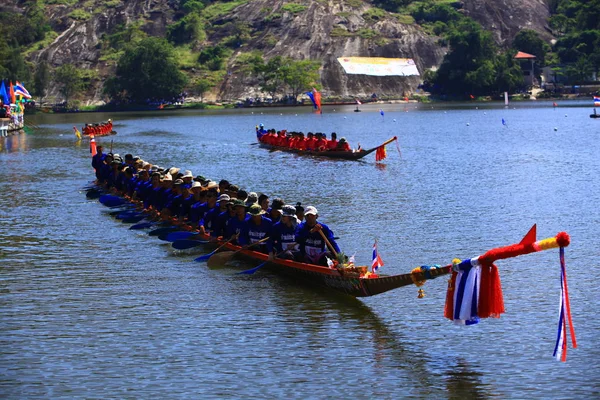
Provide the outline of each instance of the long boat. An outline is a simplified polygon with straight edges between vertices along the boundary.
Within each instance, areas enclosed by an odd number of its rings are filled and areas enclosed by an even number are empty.
[[[368,273],[367,266],[344,266],[335,268],[278,258],[270,260],[268,254],[246,249],[222,240],[218,240],[208,235],[198,234],[194,237],[203,242],[211,242],[215,245],[234,252],[240,257],[249,261],[266,262],[265,268],[300,280],[313,285],[323,286],[356,297],[365,297],[372,296],[405,286],[411,285],[451,273],[453,269],[453,264],[440,267],[414,270],[410,273],[394,275],[383,275]],[[558,247],[565,247],[569,245],[570,240],[567,234],[562,232],[555,237],[539,241],[535,241],[535,224],[530,231],[520,243],[494,249],[487,252],[478,258],[485,259],[493,256],[493,261],[498,259],[515,257],[520,255]],[[104,202],[101,195],[100,199],[103,204],[108,205],[106,196]],[[118,203],[122,203],[119,199]]]
[[[505,311],[501,285],[495,261],[560,247],[561,279],[560,284],[561,302],[558,325],[558,332],[553,355],[557,360],[566,361],[567,347],[567,332],[570,332],[572,347],[577,348],[576,339],[571,316],[567,285],[564,250],[570,243],[570,236],[565,232],[559,232],[556,236],[540,240],[536,240],[536,224],[531,229],[519,243],[492,249],[479,256],[464,260],[453,259],[452,264],[444,266],[423,266],[413,269],[410,273],[386,276],[368,272],[368,267],[348,265],[329,267],[276,258],[270,259],[267,254],[240,247],[225,241],[212,239],[212,243],[219,246],[215,251],[200,257],[195,261],[204,260],[223,248],[234,252],[231,256],[238,256],[253,261],[261,261],[260,265],[243,273],[252,273],[263,266],[274,272],[291,277],[295,280],[311,285],[323,287],[355,297],[365,297],[377,295],[397,288],[413,285],[420,287],[428,280],[444,275],[453,273],[449,281],[444,310],[444,317],[462,325],[471,325],[477,323],[481,318],[498,317]],[[119,206],[128,202],[123,198],[107,195],[110,201],[102,201],[103,196],[99,196],[100,202],[107,206]],[[196,238],[205,240],[201,244],[211,243],[211,238],[207,235],[197,234]],[[424,296],[423,290],[419,288],[419,298]]]
[[[334,150],[326,151],[319,151],[301,150],[283,146],[279,146],[258,142],[258,146],[261,148],[267,149],[271,151],[280,151],[294,153],[301,155],[348,160],[358,160],[384,147],[390,143],[397,140],[396,136],[379,145],[368,150],[346,151],[338,151]]]
[[[113,124],[111,119],[107,120],[109,121],[96,124],[86,124],[82,129],[82,134],[89,136],[104,136],[113,135],[117,133],[117,132],[113,130]]]

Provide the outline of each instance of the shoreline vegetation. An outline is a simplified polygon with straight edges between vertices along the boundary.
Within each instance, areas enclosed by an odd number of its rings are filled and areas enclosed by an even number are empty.
[[[34,112],[54,113],[58,114],[65,113],[120,112],[161,111],[184,110],[214,110],[237,109],[273,108],[312,107],[312,102],[302,100],[293,105],[279,102],[260,102],[249,105],[241,102],[211,102],[189,101],[175,104],[149,105],[138,104],[120,105],[109,104],[84,106],[68,109],[62,105],[46,105],[36,108]],[[376,104],[381,105],[386,104],[433,103],[480,102],[503,102],[503,96],[479,96],[469,100],[459,97],[455,98],[424,95],[414,95],[407,97],[381,97],[374,99],[359,99],[362,104],[358,105],[354,98],[343,99],[335,98],[325,98],[322,106],[363,106]],[[509,95],[510,102],[515,102],[546,100],[550,101],[563,100],[575,100],[579,98],[587,98],[592,95],[587,93],[554,94],[541,91],[535,95],[528,93],[519,93]]]

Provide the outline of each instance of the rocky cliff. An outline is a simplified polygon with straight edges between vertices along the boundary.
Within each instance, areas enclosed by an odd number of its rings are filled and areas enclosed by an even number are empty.
[[[233,100],[257,94],[253,82],[237,72],[240,66],[237,60],[242,53],[260,49],[266,58],[279,55],[302,59],[314,59],[322,62],[320,73],[325,95],[348,97],[368,95],[375,92],[383,95],[398,96],[414,92],[422,77],[375,77],[345,74],[336,58],[343,56],[372,56],[413,58],[421,74],[439,65],[447,49],[439,44],[439,38],[428,34],[417,24],[396,14],[368,11],[373,7],[369,1],[327,0],[297,0],[293,2],[301,6],[290,11],[289,0],[251,0],[246,2],[237,0],[240,5],[210,21],[211,25],[218,27],[230,22],[242,22],[251,28],[251,38],[234,52],[227,65],[227,74],[212,96],[217,99]],[[45,59],[54,67],[67,63],[95,71],[95,77],[89,93],[95,100],[101,99],[101,88],[104,78],[114,71],[115,60],[102,54],[102,39],[120,27],[137,22],[148,35],[164,36],[168,26],[180,16],[172,0],[133,0],[98,2],[91,1],[74,5],[46,5],[44,10],[58,36],[50,43],[37,50],[28,52],[28,59],[35,63]],[[550,39],[547,29],[548,6],[544,0],[467,0],[454,5],[489,29],[499,45],[507,45],[521,28],[533,29]],[[207,39],[192,50],[198,51],[205,45],[217,43],[223,34],[219,29],[207,29]],[[7,0],[0,8],[24,11],[19,0]],[[84,16],[75,14],[73,10],[82,10]]]

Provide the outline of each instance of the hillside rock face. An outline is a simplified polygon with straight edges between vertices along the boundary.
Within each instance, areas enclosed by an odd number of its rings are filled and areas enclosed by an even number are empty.
[[[539,33],[542,38],[548,41],[552,38],[547,22],[550,15],[548,0],[465,0],[462,4],[466,15],[479,22],[484,28],[492,33],[495,40],[500,46],[509,46],[516,35],[520,30],[527,29],[533,30]]]
[[[244,52],[259,50],[268,58],[278,55],[301,59],[314,59],[322,62],[320,73],[325,96],[367,96],[373,93],[398,97],[415,91],[423,77],[378,77],[346,74],[336,58],[346,56],[413,58],[420,73],[439,65],[448,49],[439,45],[437,37],[428,35],[416,24],[403,24],[392,14],[371,18],[366,13],[372,7],[368,1],[358,8],[352,7],[342,0],[297,0],[305,9],[295,12],[288,11],[283,7],[290,1],[276,0],[252,0],[233,10],[219,21],[213,21],[215,25],[231,22],[244,22],[253,29],[252,39],[237,50],[227,66],[228,74],[215,94],[217,100],[233,100],[259,95],[255,83],[237,72],[240,66],[236,64],[236,57]],[[172,0],[127,0],[114,7],[92,12],[88,21],[79,21],[68,17],[74,8],[58,5],[46,6],[45,10],[54,30],[60,34],[48,47],[30,53],[29,60],[35,63],[45,59],[54,67],[67,63],[96,71],[99,78],[92,85],[89,95],[100,101],[102,83],[115,69],[114,63],[101,58],[101,38],[114,32],[115,28],[143,18],[144,22],[141,29],[151,36],[164,36],[176,13]],[[547,29],[548,7],[545,0],[466,0],[457,4],[465,14],[471,16],[491,32],[499,45],[507,46],[521,29],[532,29],[550,39]],[[5,0],[0,10],[23,10],[20,0]],[[216,43],[218,32],[207,38],[207,45]],[[51,97],[57,90],[51,90]]]
[[[237,8],[230,18],[249,23],[252,27],[264,24],[265,15],[263,9],[271,8],[271,14],[283,15],[277,22],[266,25],[261,35],[250,43],[250,48],[261,48],[267,58],[278,55],[291,57],[297,59],[313,59],[322,61],[321,78],[324,94],[347,97],[356,96],[367,96],[373,93],[392,96],[399,96],[413,91],[422,80],[420,76],[406,77],[379,77],[360,75],[347,75],[337,60],[338,57],[349,56],[407,58],[413,58],[420,72],[438,65],[443,58],[444,50],[436,44],[436,38],[428,36],[415,25],[404,25],[394,18],[387,18],[380,21],[368,22],[361,15],[369,8],[354,9],[339,1],[311,2],[307,9],[301,13],[293,14],[282,9],[285,1],[257,0]],[[241,79],[234,76],[222,87],[222,97],[227,98],[240,98],[247,94]],[[368,29],[378,33],[378,37],[370,39],[361,37],[360,29]],[[271,46],[264,46],[264,41],[268,38],[276,38],[276,42]],[[343,34],[332,34],[334,28]]]

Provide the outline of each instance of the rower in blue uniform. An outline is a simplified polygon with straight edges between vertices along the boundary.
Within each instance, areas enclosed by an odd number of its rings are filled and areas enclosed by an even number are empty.
[[[249,245],[270,237],[272,226],[272,221],[264,215],[267,213],[257,204],[254,204],[249,207],[248,212],[249,217],[246,222],[246,224],[238,239],[239,245]],[[260,243],[262,244],[252,246],[252,250],[265,253],[269,252],[267,243]]]
[[[273,225],[273,227],[268,247],[272,257],[275,257],[295,260],[299,258],[299,247],[296,238],[297,221],[296,216],[296,207],[289,205],[284,205],[282,209],[282,215],[280,221]]]
[[[305,262],[314,264],[327,265],[326,257],[334,258],[327,246],[325,241],[319,232],[321,230],[337,253],[341,253],[339,247],[335,241],[333,233],[327,225],[317,222],[318,212],[316,208],[312,206],[308,206],[305,210],[304,215],[306,221],[299,224],[296,233],[296,239],[300,246],[300,252]]]

